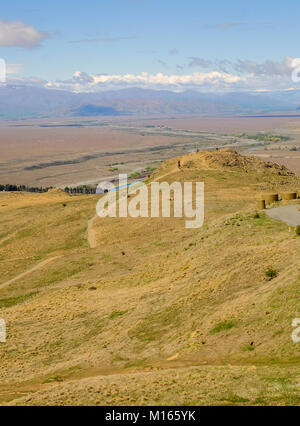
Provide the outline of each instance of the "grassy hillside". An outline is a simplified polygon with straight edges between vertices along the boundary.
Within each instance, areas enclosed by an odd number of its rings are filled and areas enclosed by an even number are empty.
[[[263,191],[300,190],[300,179],[282,167],[243,157],[230,150],[203,152],[181,158],[182,169],[178,171],[176,158],[161,165],[149,181],[204,181],[206,191],[205,226],[197,230],[186,230],[183,219],[97,219],[93,225],[97,248],[89,249],[87,234],[87,221],[94,215],[97,196],[70,197],[57,191],[46,194],[0,194],[0,317],[6,319],[8,330],[7,344],[0,344],[0,400],[2,404],[209,404],[299,404],[299,347],[291,341],[292,320],[300,315],[299,285],[300,273],[300,238],[289,232],[287,226],[256,211],[256,200]],[[7,285],[6,283],[45,260],[50,261]],[[272,280],[265,273],[270,268],[278,273]]]

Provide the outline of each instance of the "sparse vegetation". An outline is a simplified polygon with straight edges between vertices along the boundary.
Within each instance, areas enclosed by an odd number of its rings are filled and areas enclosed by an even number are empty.
[[[277,135],[273,135],[262,133],[258,133],[253,135],[249,134],[242,133],[242,134],[235,135],[235,136],[247,139],[253,139],[262,142],[286,142],[290,140],[291,138],[288,136]]]

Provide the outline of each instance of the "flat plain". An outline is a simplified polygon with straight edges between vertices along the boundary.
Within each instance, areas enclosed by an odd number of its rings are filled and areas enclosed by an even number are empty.
[[[190,118],[139,118],[135,117],[108,118],[65,120],[24,121],[2,123],[0,127],[0,148],[1,152],[0,173],[0,183],[36,186],[53,186],[57,187],[74,186],[82,184],[91,184],[95,185],[103,180],[113,179],[120,173],[129,173],[139,172],[149,167],[157,167],[161,161],[197,150],[231,147],[245,153],[258,156],[266,160],[270,159],[286,165],[299,173],[300,128],[299,120],[295,118],[277,116],[261,117],[196,117]],[[290,136],[290,141],[280,141],[259,143],[255,138],[256,134],[264,134]],[[289,151],[295,147],[299,151]],[[244,133],[248,139],[243,138]]]

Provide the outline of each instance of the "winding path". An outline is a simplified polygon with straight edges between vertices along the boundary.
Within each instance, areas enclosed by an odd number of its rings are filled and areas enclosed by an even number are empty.
[[[88,242],[91,249],[95,248],[97,245],[97,243],[94,228],[93,230],[93,225],[98,216],[96,213],[89,221],[88,219]]]
[[[8,286],[18,280],[24,277],[33,272],[42,268],[59,257],[60,256],[56,256],[45,260],[41,262],[35,266],[26,271],[25,272],[18,275],[14,278],[0,285],[0,289],[2,289]]]

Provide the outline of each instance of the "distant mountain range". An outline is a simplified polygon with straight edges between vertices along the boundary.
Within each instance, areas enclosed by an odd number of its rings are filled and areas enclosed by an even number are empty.
[[[218,94],[189,91],[178,93],[164,90],[160,91],[136,88],[94,93],[83,93],[77,94],[66,91],[49,89],[24,85],[8,85],[0,87],[0,119],[17,119],[45,117],[76,117],[81,116],[86,117],[105,116],[167,114],[244,114],[270,113],[281,111],[294,111],[300,108],[300,91],[293,90],[282,92],[243,92]]]

